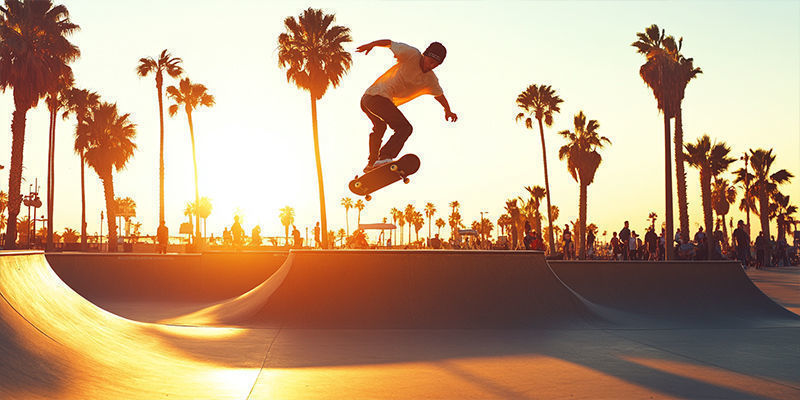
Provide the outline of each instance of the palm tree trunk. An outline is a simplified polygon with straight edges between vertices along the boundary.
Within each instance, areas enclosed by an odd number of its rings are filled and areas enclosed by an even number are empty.
[[[8,219],[5,243],[5,249],[16,249],[16,243],[17,231],[16,226],[21,204],[21,177],[23,158],[26,115],[28,108],[22,107],[15,102],[16,107],[13,113],[12,124],[12,147],[10,168],[9,175],[9,190]]]
[[[671,137],[670,130],[670,118],[668,113],[664,111],[665,157],[665,220],[666,224],[665,241],[665,260],[671,260],[673,257],[673,239],[674,235],[673,218],[672,178],[671,167],[671,160],[670,141]]]
[[[195,207],[197,208],[195,213],[195,242],[194,240],[195,247],[199,246],[200,231],[199,218],[199,191],[197,167],[196,155],[195,138],[193,131],[193,125],[192,116],[191,112],[187,108],[187,114],[190,131],[192,149],[194,173],[195,199]]]
[[[328,249],[328,234],[326,212],[324,193],[324,188],[320,152],[319,148],[318,129],[317,119],[316,100],[313,93],[310,91],[312,115],[312,125],[315,154],[316,167],[317,171],[320,205],[321,224],[322,236],[322,249]]]
[[[579,216],[578,233],[579,259],[585,259],[585,246],[587,210],[587,204],[588,200],[587,198],[588,186],[582,182],[580,184],[579,207]]]
[[[54,161],[55,139],[56,113],[55,106],[50,111],[49,141],[48,160],[47,185],[47,232],[45,249],[48,251],[53,251],[53,221],[54,187]]]
[[[701,193],[702,204],[704,217],[704,221],[706,233],[706,239],[708,251],[707,259],[711,259],[713,253],[715,241],[714,235],[713,218],[711,200],[711,177],[709,172],[701,169],[700,173]]]
[[[722,222],[725,245],[723,249],[728,248],[730,242],[728,238],[726,219],[727,213],[726,213],[722,215]]]
[[[160,226],[162,221],[165,221],[165,204],[164,167],[164,127],[163,108],[162,83],[157,78],[157,88],[159,111],[160,133],[160,143],[159,166],[159,220],[157,226]]]
[[[762,187],[766,185],[760,184],[759,187],[759,214],[761,225],[761,229],[764,235],[764,239],[769,240],[770,238],[769,213],[769,199],[767,191]]]
[[[116,207],[114,196],[113,177],[110,171],[104,172],[101,176],[105,198],[109,237],[108,246],[108,252],[116,252],[117,244]]]
[[[675,117],[674,152],[675,164],[676,186],[678,201],[679,223],[681,232],[688,234],[690,229],[689,224],[687,189],[685,166],[683,148],[682,112],[679,106]]]
[[[540,135],[542,146],[542,154],[543,160],[544,172],[546,195],[547,208],[548,224],[549,228],[548,233],[548,238],[549,248],[552,255],[555,248],[554,242],[552,221],[551,214],[551,205],[550,192],[547,163],[546,152],[545,140],[543,132],[543,127],[541,119],[538,119],[537,118],[540,130]]]
[[[285,225],[285,244],[288,248],[289,247],[288,236],[289,225]]]
[[[81,181],[81,250],[86,252],[87,243],[86,220],[85,188],[85,168],[84,153],[82,149],[80,152],[80,161],[81,165],[80,169]]]
[[[429,217],[428,218],[428,224],[429,230],[428,241],[430,241],[431,237],[431,218],[433,216],[431,216]]]
[[[345,211],[346,209],[346,236],[349,236],[349,210],[346,206]]]

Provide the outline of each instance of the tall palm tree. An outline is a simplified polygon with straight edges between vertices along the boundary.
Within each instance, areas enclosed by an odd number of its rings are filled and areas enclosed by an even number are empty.
[[[354,204],[354,207],[357,211],[357,225],[360,226],[360,215],[364,208],[365,208],[365,204],[362,199],[358,199]]]
[[[424,220],[423,216],[420,212],[415,210],[413,216],[411,224],[412,223],[413,224],[415,231],[415,235],[416,241],[419,241],[419,237],[418,235],[419,231],[424,225]]]
[[[390,214],[392,218],[393,222],[393,224],[397,224],[398,220],[402,218],[402,211],[398,210],[398,209],[393,207],[390,211]],[[395,230],[394,236],[396,237],[396,227]]]
[[[405,214],[401,211],[399,210],[397,222],[400,228],[400,233],[399,244],[402,244],[403,242],[404,229],[403,229],[406,223]]]
[[[144,58],[140,58],[136,68],[137,74],[141,77],[145,77],[151,73],[155,75],[157,94],[160,129],[159,177],[159,215],[158,226],[165,220],[165,208],[164,203],[165,199],[164,178],[164,129],[163,106],[163,75],[165,71],[171,78],[177,78],[183,73],[182,62],[181,58],[173,57],[165,48],[156,59],[150,57]]]
[[[770,237],[769,217],[770,211],[770,198],[773,193],[778,190],[778,186],[785,183],[789,183],[793,175],[784,169],[772,173],[772,166],[775,160],[776,156],[772,154],[772,149],[768,150],[760,149],[754,150],[750,149],[750,160],[753,170],[753,179],[750,184],[753,189],[759,204],[759,208],[758,213],[760,218],[762,231],[767,239]]]
[[[80,156],[81,194],[81,250],[85,251],[88,243],[86,228],[85,182],[85,169],[84,148],[78,144],[87,142],[88,138],[78,136],[81,134],[77,128],[82,122],[91,109],[96,108],[100,103],[100,98],[97,93],[84,89],[73,88],[68,92],[66,108],[62,115],[62,118],[67,118],[74,113],[76,120],[76,126],[74,146],[74,151]],[[84,133],[88,134],[90,132],[86,131]]]
[[[327,248],[327,221],[325,207],[323,179],[318,136],[317,113],[316,101],[323,97],[330,85],[337,88],[343,76],[349,69],[352,63],[351,54],[342,48],[342,44],[352,41],[349,28],[332,24],[336,17],[332,14],[325,14],[322,10],[307,8],[296,18],[291,16],[284,19],[285,31],[278,36],[278,62],[280,67],[285,67],[287,80],[294,83],[298,88],[308,91],[310,95],[313,138],[319,190],[323,248]]]
[[[612,143],[608,138],[598,133],[599,123],[595,120],[588,120],[581,110],[574,118],[574,131],[564,130],[558,133],[567,140],[567,144],[563,145],[559,151],[559,160],[567,160],[567,168],[574,180],[578,183],[580,188],[579,201],[579,212],[578,237],[579,259],[584,259],[586,252],[585,246],[587,219],[588,187],[592,182],[602,159],[597,150],[603,148],[605,144]]]
[[[725,241],[727,247],[730,242],[728,238],[727,225],[725,221],[731,205],[736,201],[736,188],[727,179],[721,178],[716,178],[712,184],[711,193],[712,191],[712,207],[717,215],[721,217],[723,222],[722,224]]]
[[[449,217],[449,223],[451,227],[451,237],[455,237],[455,230],[458,227],[454,227],[453,223],[453,216],[458,212],[459,212],[460,207],[460,203],[457,201],[453,201],[449,203],[449,207],[451,208],[451,214]],[[458,215],[458,222],[460,225],[461,221],[460,213]]]
[[[14,109],[11,123],[12,137],[11,159],[9,174],[9,202],[5,247],[10,250],[16,247],[16,225],[21,203],[21,185],[27,110],[36,106],[41,98],[53,90],[58,78],[68,68],[67,64],[81,56],[78,48],[65,38],[80,27],[70,21],[68,9],[62,5],[55,5],[49,0],[32,1],[6,0],[4,7],[0,7],[0,90],[13,88]]]
[[[665,220],[666,224],[665,249],[665,258],[669,261],[673,256],[673,238],[672,177],[670,143],[671,139],[670,119],[675,116],[680,102],[680,92],[682,85],[674,55],[670,53],[669,49],[677,48],[674,38],[666,35],[657,25],[653,24],[642,32],[637,33],[638,40],[631,45],[637,48],[638,53],[646,56],[646,62],[640,68],[640,76],[643,80],[652,90],[657,102],[658,108],[664,114],[665,160]]]
[[[651,224],[651,228],[655,233],[655,223],[657,219],[657,213],[655,212],[650,212],[648,216],[648,220],[650,220]]]
[[[190,135],[192,148],[194,175],[195,197],[195,205],[200,203],[195,144],[195,139],[192,116],[194,110],[201,106],[210,107],[215,104],[214,96],[208,93],[208,89],[203,84],[193,84],[188,77],[181,80],[178,87],[170,86],[167,89],[167,95],[175,102],[168,108],[169,116],[174,117],[178,112],[180,106],[183,106],[186,114],[190,130]],[[197,240],[200,236],[199,219],[199,213],[195,215],[195,229],[194,242],[197,246]]]
[[[550,213],[551,206],[547,159],[545,141],[543,130],[543,121],[548,127],[552,126],[553,120],[553,114],[560,112],[559,104],[563,102],[550,85],[534,85],[530,86],[517,97],[517,105],[525,111],[520,113],[515,117],[517,121],[521,120],[525,118],[525,127],[532,130],[533,124],[533,118],[537,119],[541,138],[547,206],[548,212],[548,240],[550,250],[554,249],[554,242],[552,224],[552,219]],[[527,112],[528,118],[524,117]]]
[[[460,213],[457,209],[451,213],[448,218],[448,223],[451,228],[451,237],[456,237],[457,231],[460,227],[463,227],[463,221]]]
[[[714,177],[724,172],[735,159],[728,156],[730,149],[724,142],[712,143],[709,135],[703,135],[694,143],[688,143],[684,145],[685,151],[685,160],[691,166],[699,169],[701,191],[708,250],[709,256],[713,254],[715,243],[713,224],[711,182]]]
[[[292,207],[287,206],[279,210],[281,211],[279,215],[281,222],[285,229],[285,239],[288,247],[288,240],[289,228],[294,222],[295,213]]]
[[[445,221],[441,218],[438,218],[435,222],[435,224],[437,228],[437,234],[441,235],[440,234],[441,228],[445,226],[446,225]]]
[[[137,145],[133,142],[136,134],[135,124],[130,121],[130,114],[119,115],[116,104],[104,102],[97,107],[89,111],[78,126],[76,136],[86,140],[75,144],[84,151],[85,160],[88,166],[95,170],[103,185],[105,198],[109,237],[109,251],[116,251],[117,236],[116,231],[116,210],[113,180],[113,170],[121,171],[133,155]]]
[[[348,237],[349,235],[349,209],[353,207],[353,203],[351,198],[349,197],[344,197],[346,198],[342,198],[340,204],[345,208],[346,216],[346,228],[347,228],[345,232]]]
[[[428,220],[429,233],[428,238],[429,240],[431,237],[431,220],[437,211],[435,205],[431,202],[427,202],[429,203],[426,203],[424,208],[425,216]]]
[[[408,240],[410,243],[411,237],[411,230],[414,220],[416,211],[413,205],[409,204],[405,207],[404,212],[404,217],[405,221],[409,224],[409,235],[408,233],[409,238]]]
[[[680,54],[680,50],[682,46],[682,38],[680,38],[676,45],[674,41],[666,41],[667,50],[677,65],[676,73],[677,105],[675,117],[674,152],[675,162],[676,184],[678,203],[679,224],[682,232],[688,232],[689,228],[688,203],[686,189],[687,185],[683,153],[682,104],[686,87],[690,81],[702,73],[702,69],[693,67],[693,58],[687,58]]]
[[[53,248],[53,226],[55,175],[55,137],[57,117],[57,112],[67,106],[69,92],[74,84],[74,77],[71,68],[67,67],[63,71],[62,75],[57,78],[56,85],[52,87],[45,101],[50,113],[49,138],[47,181],[47,216],[46,239],[46,249],[50,252]]]

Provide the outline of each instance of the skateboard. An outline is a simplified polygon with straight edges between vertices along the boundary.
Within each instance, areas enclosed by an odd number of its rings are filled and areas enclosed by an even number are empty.
[[[361,176],[356,176],[349,184],[350,191],[357,195],[364,196],[367,201],[371,200],[371,193],[372,193],[397,181],[402,180],[406,185],[410,181],[408,177],[418,171],[420,164],[420,160],[415,154],[406,154],[397,160],[383,165],[368,172]]]

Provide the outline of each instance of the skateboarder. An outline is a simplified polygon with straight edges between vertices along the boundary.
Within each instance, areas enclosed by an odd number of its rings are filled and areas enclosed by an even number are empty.
[[[440,42],[432,42],[422,54],[418,49],[406,44],[384,39],[359,46],[356,51],[367,54],[375,47],[388,47],[397,59],[397,63],[376,80],[366,91],[361,100],[361,107],[373,124],[373,128],[369,138],[369,153],[367,166],[363,170],[367,172],[396,158],[412,131],[412,126],[397,107],[425,94],[431,94],[443,106],[445,120],[453,122],[457,121],[457,115],[451,111],[447,100],[433,70],[442,63],[446,55],[446,49]],[[395,132],[382,148],[380,145],[388,124]]]

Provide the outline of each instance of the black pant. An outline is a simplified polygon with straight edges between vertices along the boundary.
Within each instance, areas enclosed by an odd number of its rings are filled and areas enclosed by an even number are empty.
[[[411,135],[413,128],[409,122],[398,108],[388,99],[382,96],[370,95],[364,95],[361,100],[361,108],[369,118],[373,124],[373,129],[369,136],[369,163],[374,163],[377,159],[393,158],[397,157],[407,139]],[[382,139],[387,127],[387,125],[393,129],[394,133],[381,149]]]

